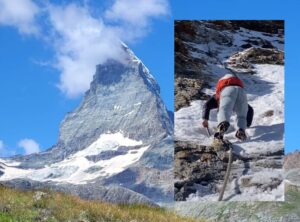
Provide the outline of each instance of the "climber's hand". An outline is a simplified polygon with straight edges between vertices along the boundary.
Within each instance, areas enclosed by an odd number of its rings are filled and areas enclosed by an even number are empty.
[[[202,125],[204,128],[208,128],[208,120],[204,119],[206,120],[203,120]]]

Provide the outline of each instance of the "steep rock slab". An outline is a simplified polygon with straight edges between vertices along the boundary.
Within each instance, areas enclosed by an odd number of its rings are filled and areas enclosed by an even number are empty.
[[[220,190],[223,181],[227,166],[228,162],[228,156],[225,151],[229,147],[224,147],[220,149],[210,146],[205,146],[190,142],[178,141],[175,144],[174,173],[175,181],[175,201],[185,201],[192,194],[197,192],[197,196],[203,196],[213,194],[217,194]]]

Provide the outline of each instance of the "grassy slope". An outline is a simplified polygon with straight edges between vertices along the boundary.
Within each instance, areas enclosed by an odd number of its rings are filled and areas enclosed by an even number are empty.
[[[55,192],[44,191],[42,192],[27,191],[25,192],[0,186],[0,222],[14,222],[45,221],[49,222],[64,221],[93,222],[99,221],[116,222],[155,222],[193,222],[200,221],[181,217],[173,213],[168,212],[160,208],[156,208],[138,205],[117,205],[92,201],[83,200],[77,197]],[[38,194],[43,194],[42,197],[38,198]]]

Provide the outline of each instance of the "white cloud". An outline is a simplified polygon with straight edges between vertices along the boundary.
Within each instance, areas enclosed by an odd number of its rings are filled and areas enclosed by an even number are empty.
[[[18,146],[24,149],[25,153],[25,154],[29,154],[36,153],[40,151],[40,148],[38,143],[32,139],[26,139],[28,138],[24,139],[23,139],[18,142]]]
[[[0,0],[0,24],[5,25],[12,26],[16,27],[19,31],[20,33],[29,34],[37,34],[38,32],[38,28],[37,24],[35,20],[36,17],[39,12],[39,8],[33,1],[29,0]]]
[[[103,15],[93,15],[89,9],[86,1],[82,4],[75,3],[60,5],[55,5],[49,2],[44,5],[37,5],[31,0],[0,0],[0,24],[14,26],[22,33],[29,34],[34,34],[38,33],[40,38],[44,40],[54,48],[56,64],[53,65],[60,71],[60,80],[58,84],[59,89],[66,95],[71,98],[80,95],[90,88],[89,86],[95,72],[96,65],[103,63],[108,59],[124,60],[124,54],[121,42],[135,41],[148,33],[151,19],[157,17],[169,15],[169,6],[167,0],[115,0],[111,6],[105,11]],[[40,13],[45,20],[42,24],[37,18]]]
[[[123,32],[122,36],[126,38],[125,40],[134,40],[137,38],[141,37],[147,33],[150,26],[150,20],[155,17],[166,16],[170,14],[168,0],[116,0],[110,9],[105,12],[105,17],[109,20],[120,22],[122,27]]]
[[[49,9],[50,22],[55,33],[54,41],[55,45],[57,62],[57,66],[61,72],[59,87],[68,97],[75,97],[81,94],[87,90],[94,74],[96,65],[104,62],[108,59],[122,59],[123,52],[121,49],[121,44],[118,37],[116,29],[106,26],[101,19],[97,19],[92,17],[88,9],[74,4],[71,4],[64,7],[50,6]]]
[[[144,26],[148,25],[150,18],[155,17],[164,16],[169,14],[169,6],[167,0],[116,0],[112,7],[106,11],[105,16],[109,19],[126,22],[135,25],[140,26]]]

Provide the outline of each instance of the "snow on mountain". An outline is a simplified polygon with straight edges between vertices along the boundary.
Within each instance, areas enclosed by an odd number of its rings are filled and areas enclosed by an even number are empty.
[[[81,197],[88,198],[100,188],[105,192],[112,187],[119,187],[110,189],[120,191],[122,197],[140,200],[140,194],[133,198],[135,192],[145,195],[153,201],[172,201],[173,194],[171,178],[172,178],[173,140],[173,123],[165,106],[160,96],[160,88],[148,69],[134,54],[127,46],[123,45],[124,50],[127,54],[127,60],[122,62],[111,60],[97,66],[93,80],[80,105],[73,111],[68,113],[60,125],[58,141],[54,146],[44,152],[23,156],[17,156],[0,160],[0,181],[10,186],[32,188],[50,187],[54,189],[74,193],[72,190],[76,190]],[[110,200],[124,203],[126,200]],[[148,173],[147,177],[144,172]],[[115,195],[116,198],[121,196]]]
[[[234,144],[234,152],[237,158],[233,163],[232,176],[225,192],[224,199],[232,201],[265,200],[263,201],[284,200],[283,173],[282,169],[284,140],[283,136],[284,128],[284,93],[283,38],[282,34],[273,34],[247,29],[242,27],[232,28],[231,24],[239,26],[239,22],[221,22],[218,26],[218,21],[214,22],[196,21],[192,22],[178,21],[177,26],[178,34],[175,34],[177,43],[176,62],[176,77],[175,82],[178,92],[175,91],[176,104],[178,108],[175,113],[175,140],[207,146],[211,145],[213,137],[208,137],[206,130],[202,126],[202,107],[208,97],[214,94],[216,84],[219,78],[228,73],[234,73],[243,80],[249,103],[254,109],[254,119],[251,127],[246,130],[249,139],[243,143],[235,138],[236,127],[234,114],[231,119],[231,125],[225,137]],[[190,195],[185,200],[194,200],[209,201],[218,199],[219,192],[211,192],[209,186],[201,184],[199,181],[189,188]],[[209,126],[212,133],[217,129],[217,110],[212,110],[210,115]],[[178,177],[177,188],[181,187]],[[184,85],[188,81],[193,84]],[[195,85],[199,91],[195,91]]]
[[[96,141],[86,148],[68,157],[62,161],[44,167],[39,169],[20,169],[16,167],[16,162],[13,166],[7,163],[3,166],[5,173],[1,178],[1,180],[8,180],[20,178],[42,181],[66,182],[76,184],[85,184],[89,181],[99,177],[108,177],[120,172],[121,172],[130,165],[138,161],[143,154],[150,146],[146,146],[142,147],[142,141],[137,141],[124,137],[122,133],[119,132],[114,134],[102,134]],[[94,161],[88,157],[94,156],[92,155],[101,155],[98,161]]]

